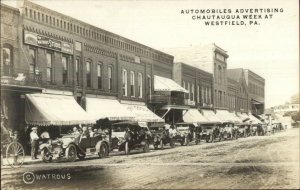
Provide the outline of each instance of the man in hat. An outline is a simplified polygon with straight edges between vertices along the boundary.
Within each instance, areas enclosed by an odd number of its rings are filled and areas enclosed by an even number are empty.
[[[39,138],[37,134],[37,127],[33,127],[32,130],[31,134],[30,132],[31,146],[31,154],[32,160],[37,159],[38,147],[38,140]]]

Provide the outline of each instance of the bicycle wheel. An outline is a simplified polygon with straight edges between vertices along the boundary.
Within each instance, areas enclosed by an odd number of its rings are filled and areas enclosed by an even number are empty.
[[[24,161],[25,156],[25,152],[23,147],[20,143],[16,142],[11,142],[7,147],[6,154],[6,158],[8,163],[11,167],[16,168],[21,167]]]

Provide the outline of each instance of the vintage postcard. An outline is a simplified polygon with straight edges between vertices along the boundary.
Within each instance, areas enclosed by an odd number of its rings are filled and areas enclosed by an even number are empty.
[[[300,123],[299,98],[299,2],[294,0],[108,0],[1,0],[1,110],[1,189],[299,189],[299,131]]]

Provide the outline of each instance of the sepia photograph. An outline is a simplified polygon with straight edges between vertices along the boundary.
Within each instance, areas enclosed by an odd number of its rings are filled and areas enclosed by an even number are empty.
[[[1,44],[0,92],[1,132],[1,190],[34,189],[46,190],[59,189],[85,190],[90,189],[300,189],[300,131],[299,4],[298,0],[2,0],[0,4]]]

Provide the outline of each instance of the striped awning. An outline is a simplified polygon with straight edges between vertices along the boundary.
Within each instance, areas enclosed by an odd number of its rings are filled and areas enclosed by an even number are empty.
[[[89,115],[75,100],[73,96],[45,94],[26,94],[25,118],[25,122],[28,124],[41,126],[60,125],[67,125],[88,124],[95,124],[96,120]]]

